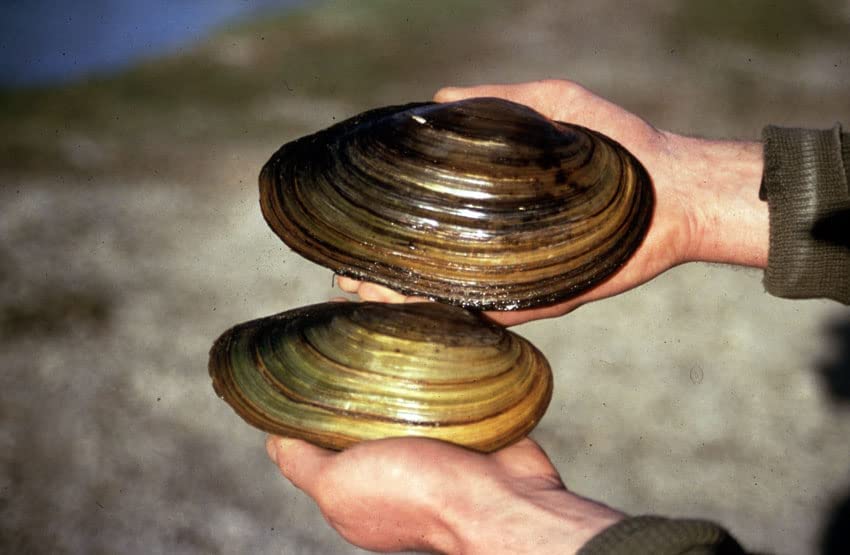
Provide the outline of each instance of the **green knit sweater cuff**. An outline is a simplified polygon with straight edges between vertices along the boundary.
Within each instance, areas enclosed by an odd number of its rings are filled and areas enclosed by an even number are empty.
[[[606,529],[593,538],[578,551],[578,555],[632,555],[643,554],[666,555],[745,555],[743,549],[725,530],[712,522],[699,520],[671,519],[654,516],[639,516],[623,520]]]
[[[765,165],[760,196],[768,201],[770,226],[770,245],[764,284],[769,293],[784,298],[831,298],[850,305],[850,190],[848,186],[848,171],[850,167],[850,136],[841,133],[840,125],[830,130],[793,129],[768,126],[763,131]]]

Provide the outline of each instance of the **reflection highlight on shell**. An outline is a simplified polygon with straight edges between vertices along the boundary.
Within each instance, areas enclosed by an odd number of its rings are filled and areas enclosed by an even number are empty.
[[[286,144],[264,165],[260,180],[261,210],[272,229],[296,252],[342,275],[383,284],[402,292],[479,309],[514,309],[541,305],[572,297],[599,283],[626,262],[643,239],[652,214],[653,196],[650,179],[640,163],[618,143],[592,130],[547,119],[530,108],[500,99],[482,98],[444,104],[420,103],[371,110],[314,134]]]
[[[267,432],[305,439],[321,446],[340,450],[358,441],[399,436],[417,436],[441,439],[481,451],[492,451],[516,441],[528,433],[541,418],[551,398],[552,378],[547,359],[525,339],[463,308],[437,303],[391,305],[376,303],[328,303],[306,307],[242,324],[224,333],[211,349],[209,369],[216,392],[248,423]]]

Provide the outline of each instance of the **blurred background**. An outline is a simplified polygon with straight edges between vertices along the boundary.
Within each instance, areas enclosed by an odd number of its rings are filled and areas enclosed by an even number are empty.
[[[156,1],[3,2],[0,13],[0,400],[0,550],[12,553],[356,553],[327,526],[312,502],[282,479],[265,454],[262,434],[245,425],[211,390],[206,353],[214,338],[233,324],[338,295],[329,272],[290,253],[261,220],[256,183],[259,168],[282,143],[373,106],[428,99],[439,86],[561,77],[577,81],[664,129],[698,136],[757,140],[764,124],[817,127],[850,122],[850,2],[836,0],[673,2],[483,2]],[[669,272],[639,290],[582,308],[569,316],[517,327],[549,357],[557,377],[552,405],[533,436],[546,448],[570,489],[628,511],[720,520],[749,548],[784,553],[839,553],[850,523],[850,309],[827,301],[783,301],[764,294],[759,271],[692,263]]]

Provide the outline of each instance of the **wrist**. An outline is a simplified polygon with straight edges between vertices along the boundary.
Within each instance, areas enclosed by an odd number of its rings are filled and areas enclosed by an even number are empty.
[[[513,491],[496,494],[489,492],[486,499],[446,511],[446,523],[452,529],[453,545],[447,552],[467,555],[486,554],[534,554],[556,553],[560,555],[575,553],[594,536],[624,518],[624,515],[604,505],[580,497],[562,489],[535,492],[531,497]]]
[[[769,239],[768,207],[758,196],[763,170],[763,150],[760,142],[712,141],[669,134],[674,166],[680,168],[677,177],[690,224],[689,244],[685,250],[685,261],[706,261],[764,268],[767,262]]]

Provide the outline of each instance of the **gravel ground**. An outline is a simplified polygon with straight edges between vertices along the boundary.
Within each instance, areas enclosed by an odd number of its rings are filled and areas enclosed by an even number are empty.
[[[13,553],[358,553],[330,530],[311,501],[279,477],[263,452],[263,435],[244,425],[213,393],[206,372],[207,350],[217,334],[235,323],[335,296],[330,273],[295,256],[266,227],[259,212],[255,181],[260,165],[281,142],[349,114],[359,100],[289,96],[283,92],[260,106],[246,107],[299,120],[281,128],[277,142],[249,138],[215,146],[176,163],[204,169],[202,178],[177,169],[167,176],[97,177],[31,176],[0,184],[0,422],[0,546]],[[675,269],[636,291],[583,308],[566,317],[517,327],[548,356],[557,375],[552,405],[533,436],[545,447],[571,489],[631,512],[706,517],[725,523],[747,547],[785,553],[816,553],[842,499],[848,519],[850,419],[850,311],[827,301],[783,301],[764,294],[760,272],[695,263]],[[567,9],[556,3],[526,3],[509,21],[482,22],[480,56],[446,68],[445,76],[376,85],[375,98],[389,103],[427,97],[438,84],[520,80],[552,76],[574,78],[664,128],[706,136],[756,138],[765,122],[827,127],[840,119],[850,125],[850,47],[828,34],[789,39],[777,47],[701,31],[682,38],[675,31],[679,16],[663,2],[625,11],[614,1]],[[67,146],[69,161],[96,165],[102,147],[77,140]],[[846,31],[850,4],[832,14]]]

